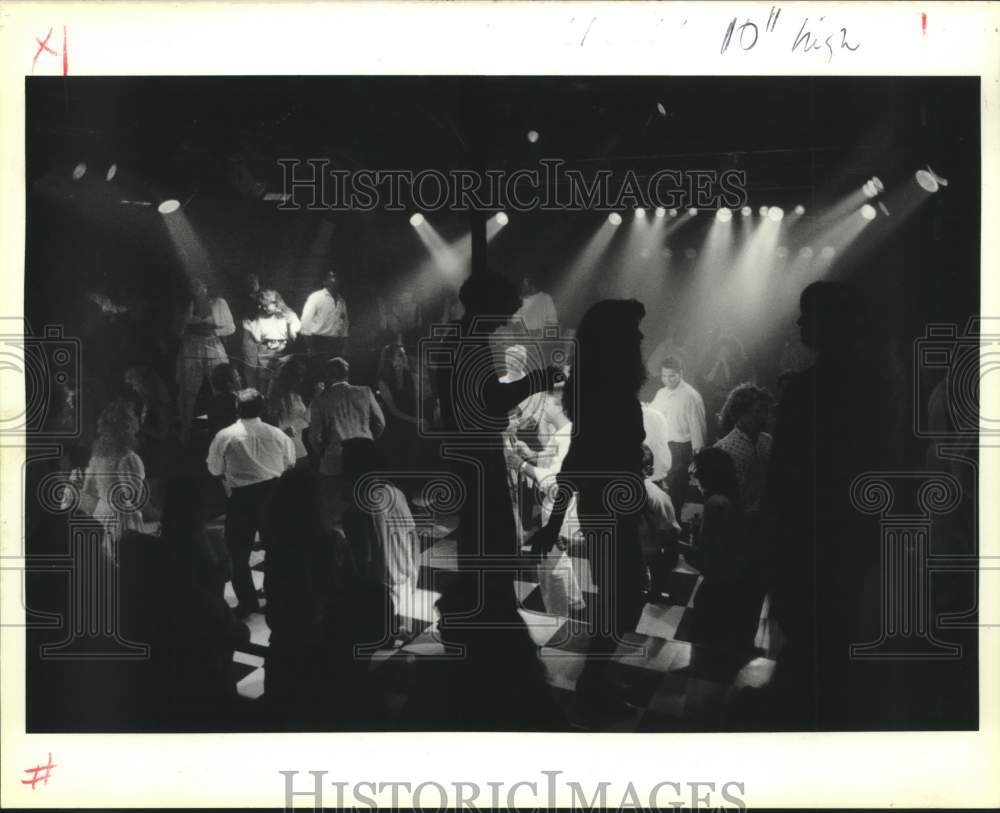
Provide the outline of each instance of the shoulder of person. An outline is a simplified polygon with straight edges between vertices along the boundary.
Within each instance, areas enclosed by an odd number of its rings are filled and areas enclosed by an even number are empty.
[[[707,498],[704,504],[704,509],[706,513],[710,512],[715,513],[728,513],[732,511],[734,506],[731,500],[727,497],[720,494],[716,494]]]

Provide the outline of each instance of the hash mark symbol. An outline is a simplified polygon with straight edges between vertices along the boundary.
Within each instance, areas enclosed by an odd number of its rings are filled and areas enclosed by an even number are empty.
[[[48,763],[43,766],[37,766],[33,768],[25,769],[24,772],[29,774],[33,773],[35,777],[25,780],[21,780],[21,784],[31,785],[32,790],[35,790],[38,782],[43,782],[47,785],[52,769],[57,766],[52,761],[51,752],[48,753]],[[40,775],[43,770],[45,775]]]

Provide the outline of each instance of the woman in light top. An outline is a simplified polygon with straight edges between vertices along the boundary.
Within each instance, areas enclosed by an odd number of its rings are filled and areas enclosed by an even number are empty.
[[[139,422],[131,403],[122,398],[109,403],[100,415],[97,434],[83,479],[81,506],[103,525],[105,530],[104,550],[114,558],[114,545],[128,532],[145,532],[141,509],[147,493],[144,464],[135,450],[139,429]]]
[[[192,282],[192,299],[187,307],[178,364],[177,377],[182,436],[189,431],[198,394],[214,367],[228,362],[228,357],[220,338],[235,333],[235,324],[229,306],[224,298],[209,296],[207,286],[201,279],[195,278]]]

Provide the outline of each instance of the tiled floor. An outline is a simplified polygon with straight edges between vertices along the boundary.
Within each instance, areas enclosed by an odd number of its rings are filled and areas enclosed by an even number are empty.
[[[618,647],[611,668],[612,680],[622,685],[631,714],[601,728],[610,731],[654,731],[711,730],[721,725],[725,698],[738,689],[766,685],[773,671],[775,662],[764,655],[769,649],[766,601],[754,651],[730,652],[699,645],[690,639],[693,602],[702,577],[681,558],[668,581],[666,593],[659,602],[646,605],[631,641]],[[432,529],[423,541],[418,588],[412,616],[403,622],[417,635],[403,647],[380,649],[369,663],[373,679],[377,680],[390,709],[398,712],[405,702],[409,683],[419,660],[444,654],[437,632],[435,603],[442,578],[455,570],[456,523],[453,517],[427,517],[415,506],[413,511],[420,527]],[[540,582],[525,575],[515,584],[522,616],[537,646],[556,700],[574,725],[579,723],[573,699],[576,682],[584,666],[588,642],[583,622],[570,614],[563,600],[557,612],[547,606]],[[235,653],[238,693],[254,700],[263,694],[264,659],[259,655]],[[593,598],[588,565],[570,549],[571,568],[587,598]],[[252,642],[266,647],[269,633],[262,613],[248,617]],[[250,560],[256,585],[261,587],[263,553],[255,552]],[[225,597],[232,607],[237,602],[228,584]]]

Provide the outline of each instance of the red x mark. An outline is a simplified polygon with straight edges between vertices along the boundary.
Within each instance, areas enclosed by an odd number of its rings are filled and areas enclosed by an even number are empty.
[[[56,56],[56,52],[49,48],[47,44],[52,33],[52,29],[50,28],[44,40],[39,40],[36,36],[36,42],[40,46],[33,60],[32,69],[33,74],[35,67],[38,58],[44,50]]]

